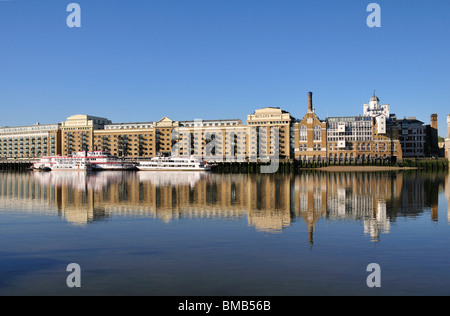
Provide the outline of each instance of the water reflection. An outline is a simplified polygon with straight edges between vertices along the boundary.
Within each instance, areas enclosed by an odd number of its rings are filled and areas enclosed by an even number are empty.
[[[450,201],[450,179],[447,173],[423,173],[419,171],[402,172],[332,173],[313,171],[296,175],[232,175],[228,174],[155,172],[106,172],[100,173],[66,172],[0,173],[0,207],[6,211],[56,214],[66,221],[78,225],[83,225],[117,216],[144,216],[168,222],[177,219],[213,218],[245,220],[259,231],[277,233],[288,227],[295,221],[302,221],[307,226],[309,243],[313,243],[314,230],[319,220],[342,220],[363,222],[365,234],[370,235],[375,242],[383,234],[389,233],[393,222],[402,217],[430,216],[430,220],[438,222],[438,194],[445,190],[447,197]],[[450,208],[446,221],[450,221]]]
[[[448,210],[447,211],[448,221],[450,224],[450,174],[449,172],[446,176],[446,182],[445,189],[447,201],[447,206]]]

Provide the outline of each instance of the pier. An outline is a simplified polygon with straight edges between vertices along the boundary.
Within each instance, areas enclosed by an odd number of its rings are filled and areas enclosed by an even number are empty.
[[[412,159],[404,159],[402,162],[390,163],[386,161],[376,161],[376,160],[364,162],[359,161],[351,162],[324,162],[280,161],[277,169],[277,173],[295,173],[305,169],[319,169],[329,167],[342,167],[342,171],[347,167],[370,167],[403,168],[414,168],[434,171],[445,170],[449,169],[449,163],[447,159],[441,158],[432,159],[432,158],[414,158]],[[261,167],[266,164],[258,162],[220,162],[213,168],[213,172],[222,173],[261,173]],[[0,160],[0,171],[28,171],[31,167],[31,161],[27,160]]]
[[[293,173],[300,172],[307,169],[334,169],[339,168],[343,171],[352,169],[352,167],[366,167],[368,171],[371,166],[373,170],[382,170],[382,168],[386,168],[386,170],[409,168],[420,169],[432,171],[447,170],[449,167],[449,163],[447,159],[439,158],[435,159],[429,158],[414,158],[412,159],[405,159],[400,162],[392,162],[379,160],[363,161],[348,161],[326,162],[294,161],[280,161],[276,173]],[[221,162],[216,164],[216,166],[212,171],[219,173],[261,173],[261,167],[265,164],[256,162]]]
[[[28,160],[0,160],[0,171],[25,171],[30,169],[31,167],[31,162]]]

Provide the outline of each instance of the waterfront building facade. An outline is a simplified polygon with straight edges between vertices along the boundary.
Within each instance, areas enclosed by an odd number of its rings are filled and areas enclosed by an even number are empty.
[[[308,92],[308,109],[301,119],[297,119],[288,112],[277,107],[267,107],[256,110],[248,116],[245,124],[239,119],[195,120],[177,121],[164,117],[158,121],[123,123],[112,123],[108,118],[86,115],[72,115],[60,124],[38,125],[19,127],[5,127],[0,129],[0,158],[21,159],[29,159],[49,155],[69,155],[79,151],[107,151],[116,156],[124,158],[145,159],[160,156],[193,156],[212,162],[262,162],[278,158],[288,160],[316,162],[366,162],[372,160],[400,160],[404,157],[423,157],[427,155],[437,139],[437,115],[432,113],[430,126],[414,118],[397,120],[395,115],[390,113],[390,105],[381,103],[377,96],[373,95],[368,103],[363,105],[363,115],[342,117],[328,117],[322,120],[316,115],[312,100],[312,92]],[[450,146],[447,140],[447,151]]]
[[[378,120],[375,118],[367,116],[355,116],[351,117],[329,117],[327,120],[328,161],[333,162],[349,162],[360,161],[364,162],[376,159],[387,159],[402,160],[402,155],[401,147],[398,136],[398,130],[394,122],[390,120]]]
[[[265,107],[267,108],[258,109],[252,114],[247,116],[248,149],[249,160],[255,161],[262,158],[273,156],[278,154],[279,158],[286,159],[293,157],[294,153],[295,131],[295,118],[288,112],[276,107]]]
[[[308,110],[301,120],[297,121],[294,125],[294,129],[295,133],[294,138],[296,145],[294,149],[294,156],[296,160],[305,161],[325,161],[327,157],[327,125],[326,121],[321,121],[315,113],[312,101],[312,92],[308,92]]]
[[[103,129],[98,129],[93,131],[94,135],[93,146],[92,150],[107,151],[116,156],[121,157],[127,157],[131,158],[138,157],[152,157],[156,155],[156,137],[153,122],[141,122],[139,123],[122,123],[105,125]]]
[[[246,145],[246,128],[239,119],[210,120],[174,121],[167,117],[165,117],[156,122],[117,123],[105,125],[103,129],[94,130],[94,137],[93,150],[99,150],[108,151],[119,157],[130,158],[150,158],[160,156],[195,156],[201,158],[207,157],[210,161],[225,161],[225,157],[239,155],[243,162],[247,154]]]
[[[406,158],[412,158],[425,157],[426,130],[426,127],[422,121],[416,119],[416,117],[409,117],[398,121],[399,135],[399,139],[401,144],[403,157]]]
[[[248,156],[247,147],[248,138],[247,129],[240,119],[206,120],[179,121],[179,127],[174,132],[172,136],[174,146],[172,152],[179,156],[186,156],[184,157],[194,156],[198,158],[203,158],[211,162],[222,162],[226,161],[233,162],[241,162],[246,160]]]
[[[154,124],[155,138],[156,142],[155,143],[155,156],[170,156],[172,152],[172,148],[175,142],[173,138],[173,131],[179,127],[179,121],[174,121],[168,117],[164,117]]]
[[[314,111],[312,104],[312,93],[309,92],[308,110],[302,120],[295,124],[295,159],[302,161],[321,162],[363,162],[375,159],[387,159],[402,160],[402,154],[395,116],[389,113],[389,105],[380,105],[378,97],[374,95],[370,100],[369,104],[364,104],[364,116],[330,117],[323,121],[319,120]]]
[[[61,133],[60,124],[47,124],[43,125],[36,123],[35,125],[14,127],[4,127],[0,128],[0,158],[5,159],[30,159],[50,155],[56,155],[61,153],[60,143],[61,141]]]
[[[69,155],[79,151],[85,151],[92,150],[94,145],[94,130],[103,129],[106,124],[111,124],[111,121],[105,118],[86,115],[74,115],[67,118],[67,120],[61,123],[61,155]]]

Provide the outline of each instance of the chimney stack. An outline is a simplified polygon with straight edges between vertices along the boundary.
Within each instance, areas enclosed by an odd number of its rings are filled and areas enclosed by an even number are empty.
[[[434,155],[438,155],[439,148],[438,145],[438,115],[436,114],[431,114],[430,116],[430,120],[429,139],[431,147],[431,154]]]
[[[313,112],[312,97],[312,92],[308,92],[308,112]]]
[[[438,128],[438,115],[436,114],[431,114],[430,117],[430,123],[431,127],[437,130]]]

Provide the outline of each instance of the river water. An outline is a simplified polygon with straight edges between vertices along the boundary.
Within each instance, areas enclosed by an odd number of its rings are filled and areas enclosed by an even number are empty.
[[[0,295],[47,295],[252,296],[357,295],[450,295],[450,178],[446,172],[432,173],[413,170],[390,172],[334,172],[308,171],[295,175],[254,175],[205,173],[121,172],[80,173],[76,172],[42,172],[0,173]],[[74,270],[66,270],[71,262],[79,265],[77,277],[81,287],[69,287],[67,282]],[[371,262],[379,265],[377,270],[366,269]],[[369,286],[368,279],[378,281],[377,286]]]

